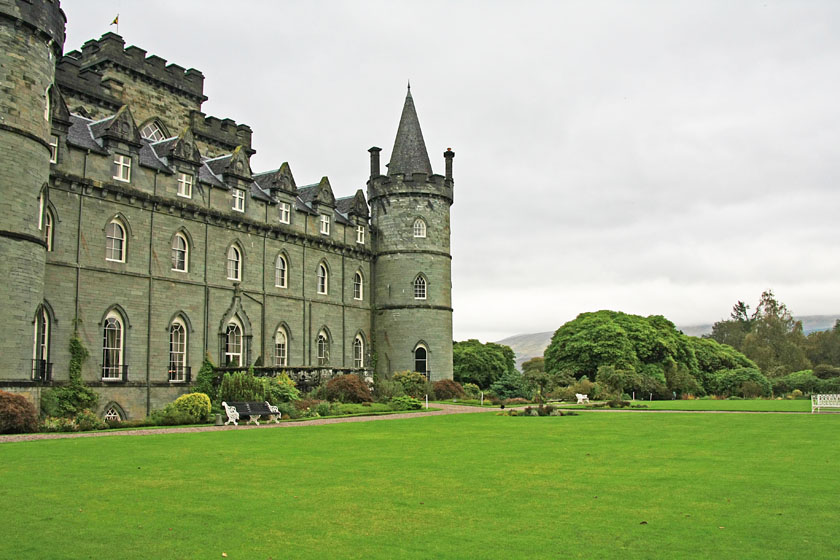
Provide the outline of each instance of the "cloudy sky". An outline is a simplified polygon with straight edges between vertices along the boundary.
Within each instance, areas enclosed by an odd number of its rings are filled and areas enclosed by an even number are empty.
[[[497,340],[513,334],[553,330],[585,310],[612,309],[645,315],[662,314],[681,326],[710,322],[726,317],[737,299],[753,304],[768,287],[798,315],[840,313],[840,157],[840,2],[794,1],[509,1],[340,2],[64,0],[63,8],[68,17],[66,51],[116,28],[108,25],[119,12],[119,32],[129,44],[205,74],[205,112],[252,126],[255,172],[275,168],[287,160],[299,185],[328,176],[338,197],[363,187],[369,171],[367,148],[379,145],[388,160],[409,78],[434,171],[443,173],[443,150],[454,149],[455,201],[452,211],[454,339]]]

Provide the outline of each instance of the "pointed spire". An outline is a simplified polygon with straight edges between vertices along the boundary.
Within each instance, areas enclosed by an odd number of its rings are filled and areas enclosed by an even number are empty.
[[[394,145],[388,170],[389,175],[400,173],[407,175],[414,173],[425,173],[431,176],[432,170],[410,89],[409,85]]]

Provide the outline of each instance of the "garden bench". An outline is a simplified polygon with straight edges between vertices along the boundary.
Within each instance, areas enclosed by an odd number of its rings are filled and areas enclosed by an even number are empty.
[[[812,407],[812,414],[815,410],[818,411],[822,408],[836,408],[840,409],[840,394],[819,394],[815,395],[811,395]]]
[[[577,404],[589,403],[588,395],[586,394],[575,394],[575,395],[577,399]]]
[[[252,422],[259,426],[259,416],[268,416],[269,420],[279,424],[281,413],[278,408],[265,401],[266,402],[240,402],[222,403],[228,418],[226,425],[232,422],[237,425],[240,418],[248,416],[248,424]]]

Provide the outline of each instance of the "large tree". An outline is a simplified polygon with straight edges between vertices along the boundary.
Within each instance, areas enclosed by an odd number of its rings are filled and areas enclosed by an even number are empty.
[[[494,343],[483,344],[477,340],[472,339],[461,342],[455,342],[453,346],[453,361],[454,379],[461,383],[473,383],[484,389],[489,388],[492,383],[509,373],[516,373],[515,366],[515,354],[510,347]]]

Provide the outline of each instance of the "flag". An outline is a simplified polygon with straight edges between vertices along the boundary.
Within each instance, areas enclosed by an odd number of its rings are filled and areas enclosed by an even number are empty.
[[[118,25],[118,23],[119,15],[117,15],[111,23],[110,25]]]

